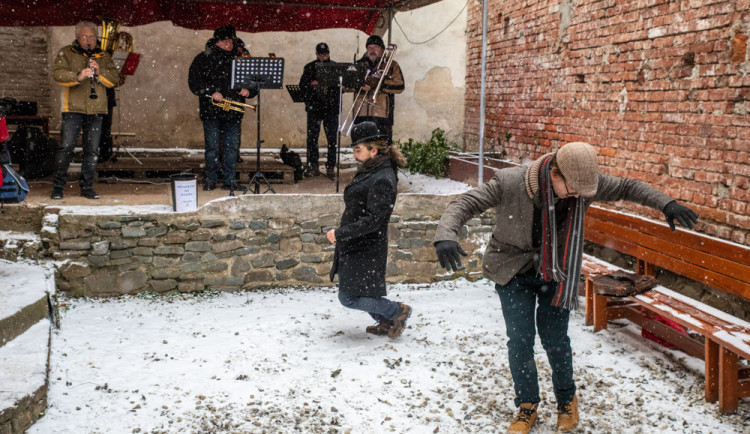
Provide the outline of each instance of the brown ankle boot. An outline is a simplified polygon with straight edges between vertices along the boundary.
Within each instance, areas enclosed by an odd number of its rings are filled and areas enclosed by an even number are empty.
[[[406,322],[412,312],[411,307],[405,304],[398,302],[399,310],[397,316],[393,320],[393,325],[388,332],[388,337],[393,339],[400,336],[406,326]]]
[[[579,416],[577,406],[577,396],[574,395],[573,399],[570,403],[564,404],[559,404],[557,412],[558,413],[557,426],[558,430],[564,432],[572,431],[577,425],[579,420]]]
[[[376,324],[377,325],[366,326],[366,333],[372,334],[377,336],[381,336],[386,335],[392,326],[392,321],[383,321]]]
[[[526,403],[522,403],[519,408],[519,412],[513,420],[508,428],[507,433],[510,434],[528,434],[533,426],[537,418],[537,408],[538,404]]]

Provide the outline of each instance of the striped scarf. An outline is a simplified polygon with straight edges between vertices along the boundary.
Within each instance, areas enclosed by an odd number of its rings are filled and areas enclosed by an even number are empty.
[[[540,257],[540,271],[544,281],[552,281],[559,282],[551,304],[556,307],[572,310],[578,309],[578,290],[583,250],[584,214],[585,206],[583,197],[567,199],[568,215],[564,223],[566,227],[563,241],[564,251],[561,268],[558,256],[558,246],[554,198],[550,172],[551,155],[542,162],[539,174],[539,183],[542,205],[542,237]]]

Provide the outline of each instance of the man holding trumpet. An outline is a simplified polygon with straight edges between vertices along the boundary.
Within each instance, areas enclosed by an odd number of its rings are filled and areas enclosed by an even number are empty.
[[[235,57],[234,45],[237,38],[235,27],[228,25],[216,29],[213,38],[216,42],[197,55],[190,66],[188,82],[191,91],[199,97],[199,110],[204,129],[205,157],[205,183],[203,189],[207,191],[214,190],[217,186],[219,171],[219,145],[223,139],[222,169],[223,189],[232,190],[242,188],[235,179],[235,165],[237,161],[240,128],[240,124],[244,114],[244,108],[251,107],[245,104],[245,99],[257,96],[257,89],[231,89],[232,61]]]

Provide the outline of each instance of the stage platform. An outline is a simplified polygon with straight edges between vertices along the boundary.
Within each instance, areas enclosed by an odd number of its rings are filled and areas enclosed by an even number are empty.
[[[103,180],[110,177],[124,178],[131,178],[140,180],[147,179],[169,179],[169,175],[179,173],[195,173],[201,178],[205,168],[204,155],[143,156],[125,154],[106,162],[102,162],[97,165],[98,177]],[[261,172],[270,183],[294,184],[294,169],[283,163],[280,159],[261,155]],[[256,156],[243,155],[241,161],[237,162],[235,167],[240,177],[239,181],[244,183],[248,182],[257,170],[257,161]]]
[[[120,151],[115,162],[97,164],[97,181],[94,188],[101,197],[97,200],[91,200],[80,197],[78,182],[80,175],[80,155],[78,151],[69,171],[68,182],[62,200],[51,200],[52,176],[28,181],[31,190],[23,206],[61,206],[76,205],[99,206],[128,205],[172,205],[169,174],[185,172],[198,174],[198,206],[213,200],[228,196],[230,192],[219,188],[212,191],[203,191],[203,150],[169,149],[140,149],[130,148],[130,152]],[[267,178],[274,191],[279,194],[336,194],[336,180],[321,176],[306,178],[294,184],[292,167],[282,164],[277,149],[261,152],[261,171]],[[245,187],[256,171],[255,153],[243,150],[241,155],[243,160],[236,165],[240,183]],[[351,180],[356,170],[356,163],[349,149],[342,150],[339,194]],[[260,183],[260,193],[271,193],[265,183]],[[325,149],[321,148],[320,164],[325,162]],[[302,158],[304,163],[305,151],[296,149]],[[253,194],[253,183],[246,194]],[[236,191],[234,195],[240,195],[243,191]]]

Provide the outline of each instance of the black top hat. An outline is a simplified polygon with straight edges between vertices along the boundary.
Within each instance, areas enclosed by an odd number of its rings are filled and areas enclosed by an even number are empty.
[[[328,45],[324,42],[322,42],[316,45],[316,53],[319,54],[329,53],[329,49]]]
[[[388,135],[383,133],[374,122],[366,121],[354,125],[351,135],[352,141],[351,145],[352,147],[362,143],[374,141],[380,139],[384,139],[388,137]]]

